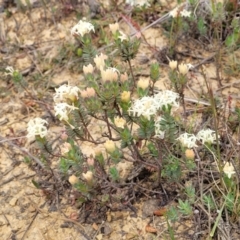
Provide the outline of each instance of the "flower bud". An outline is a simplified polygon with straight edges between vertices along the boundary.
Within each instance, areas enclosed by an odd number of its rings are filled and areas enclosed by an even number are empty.
[[[129,102],[130,100],[130,95],[131,95],[130,91],[123,91],[121,94],[121,101],[124,102]]]
[[[102,54],[98,55],[94,58],[94,63],[95,61],[96,66],[98,69],[102,69],[105,65],[105,60],[108,59],[108,56],[101,53]]]
[[[147,79],[140,79],[137,83],[137,87],[143,89],[144,91],[147,87],[148,89],[149,84],[149,80]]]
[[[110,153],[114,152],[116,148],[115,143],[111,140],[107,140],[104,144],[104,146],[107,152]]]
[[[122,83],[128,80],[128,76],[126,72],[125,73],[120,75],[120,80]]]
[[[94,158],[93,157],[89,157],[87,160],[87,162],[89,166],[93,166],[94,164]]]
[[[160,75],[160,68],[158,63],[153,63],[150,68],[150,74],[151,80],[155,82],[159,79]]]
[[[61,139],[65,141],[68,139],[68,136],[66,132],[64,131],[61,135]]]
[[[188,64],[181,63],[183,64],[178,65],[178,67],[180,74],[185,75],[188,73],[189,69],[187,65]]]
[[[93,173],[91,171],[87,171],[87,172],[82,174],[83,178],[88,182],[91,182],[93,178]]]
[[[90,74],[92,74],[94,70],[94,68],[92,64],[88,64],[86,67],[84,64],[83,69],[83,71],[85,75]]]
[[[195,154],[193,150],[194,149],[186,149],[185,153],[185,157],[188,159],[192,159],[193,160],[195,156]]]
[[[110,31],[114,34],[119,30],[119,25],[117,22],[113,24],[109,24]]]
[[[169,62],[169,67],[172,69],[170,70],[175,70],[177,67],[177,63],[178,65],[177,61],[172,60],[170,61]]]
[[[113,70],[115,69],[109,68],[105,70],[101,69],[101,74],[102,80],[103,82],[110,81],[110,82],[117,81],[118,77],[118,75],[117,71]]]
[[[79,182],[78,176],[77,178],[75,175],[71,175],[68,180],[69,181],[71,185],[73,185]]]
[[[95,156],[99,156],[103,153],[102,152],[100,148],[96,148],[95,151]]]
[[[124,128],[125,123],[126,125],[126,120],[122,118],[118,117],[115,117],[114,120],[115,125],[119,128],[125,129]]]

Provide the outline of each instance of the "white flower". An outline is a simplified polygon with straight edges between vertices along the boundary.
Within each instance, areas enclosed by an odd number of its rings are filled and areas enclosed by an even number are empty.
[[[131,5],[132,6],[141,6],[139,7],[146,5],[144,6],[148,6],[146,7],[150,6],[150,2],[149,4],[148,0],[126,0],[126,3]]]
[[[91,31],[95,32],[93,31],[95,31],[94,27],[91,23],[81,20],[71,29],[71,34],[74,35],[81,35],[83,38],[83,36]]]
[[[172,69],[170,70],[175,70],[177,67],[178,62],[173,60],[170,60],[169,63],[169,67]]]
[[[233,166],[232,163],[226,162],[223,168],[223,172],[229,177],[227,178],[231,178],[232,175],[235,174],[235,171]]]
[[[108,59],[108,56],[101,53],[101,54],[95,56],[94,61],[96,65],[97,68],[99,69],[103,69],[103,68],[105,65],[105,60]]]
[[[117,116],[117,117],[114,118],[114,124],[119,128],[120,128],[124,129],[125,123],[126,125],[126,120],[122,118]]]
[[[140,88],[144,90],[148,88],[149,86],[149,79],[146,79],[140,78],[138,82],[137,83],[137,87]]]
[[[207,143],[214,143],[216,140],[216,136],[215,131],[211,130],[212,129],[208,129],[204,130],[204,129],[200,131],[199,131],[197,135],[198,140],[202,142],[202,144]]]
[[[71,185],[73,185],[79,182],[78,176],[77,178],[75,175],[71,175],[68,180],[69,181]]]
[[[153,97],[150,97],[146,96],[140,99],[135,100],[135,101],[131,107],[128,111],[133,113],[133,116],[137,116],[138,117],[143,116],[147,118],[149,121],[151,116],[156,114],[157,110],[159,109],[159,105],[154,101]]]
[[[188,73],[189,69],[189,68],[187,64],[182,63],[178,65],[178,69],[180,73],[180,74],[185,75]]]
[[[167,106],[169,104],[175,107],[178,107],[179,105],[177,101],[179,97],[177,93],[167,90],[163,91],[161,91],[153,96],[152,97],[146,96],[140,99],[135,100],[131,107],[128,111],[133,113],[133,115],[138,117],[142,115],[148,119],[153,115],[156,115],[157,111],[162,109],[163,106]]]
[[[83,71],[85,75],[90,74],[92,74],[94,70],[94,68],[92,64],[87,64],[89,65],[84,65],[83,67]]]
[[[108,153],[112,153],[116,150],[116,146],[114,142],[111,140],[107,140],[104,144],[104,146],[106,150]]]
[[[179,140],[183,146],[189,148],[198,147],[196,143],[197,139],[197,138],[194,134],[184,133],[180,135],[176,140]]]
[[[7,66],[5,70],[8,72],[5,74],[10,75],[12,76],[14,72],[14,71],[13,67],[9,66]]]
[[[179,7],[177,7],[175,8],[169,12],[169,16],[172,16],[170,17],[176,18],[178,16],[179,12]]]
[[[55,116],[58,116],[61,121],[63,120],[67,122],[68,121],[70,112],[74,110],[75,109],[79,109],[66,103],[57,103],[54,107],[55,112]]]
[[[87,172],[82,174],[83,178],[88,182],[91,182],[93,178],[93,173],[91,171],[87,171]]]
[[[179,102],[177,102],[178,97],[179,99],[179,94],[169,90],[163,90],[165,91],[160,91],[160,92],[154,95],[154,98],[157,103],[158,101],[161,109],[164,106],[170,105],[177,108],[179,107]]]
[[[114,34],[118,31],[119,31],[119,26],[118,22],[117,22],[113,24],[109,24],[110,31]]]
[[[165,119],[160,116],[158,116],[155,120],[155,125],[154,123],[155,127],[155,137],[157,137],[161,139],[164,139],[165,131],[163,131],[161,130],[161,126],[160,124],[162,120],[163,120]]]
[[[116,73],[120,74],[119,70],[117,68],[111,67],[109,67],[107,68],[114,72],[118,72]]]
[[[121,42],[125,40],[128,40],[128,38],[126,34],[121,31],[119,31],[120,35],[118,37],[121,41]]]
[[[64,102],[68,99],[72,101],[73,101],[79,98],[78,95],[78,94],[80,91],[80,89],[79,88],[75,86],[72,86],[65,84],[61,86],[60,87],[55,89],[56,93],[55,93],[53,98],[55,103]]]
[[[34,136],[41,136],[39,137],[44,138],[47,134],[47,129],[46,125],[48,125],[48,122],[46,120],[39,118],[36,118],[32,119],[28,122],[27,133],[28,131],[27,138],[31,139],[36,137]]]
[[[191,12],[186,10],[187,9],[183,9],[180,13],[181,16],[184,17],[190,17],[191,16]]]
[[[117,81],[118,77],[118,73],[117,72],[118,70],[114,68],[107,68],[106,70],[102,69],[101,70],[101,77],[103,82],[104,82],[111,81],[109,82]]]
[[[186,63],[188,70],[195,68],[193,67],[195,66],[189,63],[187,65]]]

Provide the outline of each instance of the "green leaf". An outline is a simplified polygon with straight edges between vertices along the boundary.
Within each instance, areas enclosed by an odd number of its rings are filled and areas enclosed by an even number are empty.
[[[113,180],[116,181],[119,179],[119,174],[117,169],[115,168],[117,167],[111,167],[109,170],[110,175]]]

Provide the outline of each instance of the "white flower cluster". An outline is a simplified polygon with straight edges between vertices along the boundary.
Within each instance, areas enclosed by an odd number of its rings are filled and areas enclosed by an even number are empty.
[[[162,109],[163,106],[167,106],[169,104],[175,107],[179,107],[179,102],[178,104],[177,99],[180,97],[177,93],[167,90],[164,91],[161,91],[153,96],[149,97],[150,96],[146,96],[140,99],[135,100],[129,110],[129,113],[132,113],[134,117],[135,116],[140,117],[138,116],[143,116],[147,118],[149,120],[151,116],[156,115],[157,111]]]
[[[28,132],[27,137],[29,140],[33,140],[35,137],[36,136],[41,136],[39,137],[44,138],[47,134],[48,131],[46,125],[48,125],[48,122],[46,120],[39,118],[33,118],[35,119],[31,119],[28,123],[27,132]]]
[[[196,136],[194,134],[184,133],[180,135],[180,136],[176,139],[180,141],[183,146],[189,148],[198,147],[197,142],[198,141],[199,141],[203,144],[207,143],[211,144],[216,142],[216,138],[215,131],[214,131],[210,129],[203,130],[205,129],[201,130],[200,130]]]
[[[94,26],[90,23],[86,21],[82,20],[80,20],[71,30],[71,35],[81,35],[82,37],[86,34],[92,31],[94,32],[95,31]]]
[[[75,86],[72,86],[65,84],[63,85],[62,85],[58,88],[55,89],[56,93],[55,93],[53,98],[55,103],[66,102],[68,100],[74,101],[74,100],[79,98],[78,94],[80,91],[80,89],[79,88]]]
[[[66,102],[70,101],[73,102],[79,98],[78,94],[80,91],[80,89],[79,88],[75,86],[72,86],[65,84],[55,89],[56,93],[54,95],[53,99],[56,104],[54,107],[55,112],[55,116],[58,116],[60,120],[63,120],[67,122],[69,118],[68,116],[72,110],[77,109],[77,108],[72,105],[70,105]]]
[[[189,148],[198,147],[198,145],[196,143],[197,139],[198,140],[196,136],[194,134],[184,133],[180,135],[179,138],[176,139],[179,140],[183,146]]]
[[[200,130],[197,135],[198,140],[202,142],[202,144],[209,143],[215,143],[216,141],[216,136],[215,131],[214,131],[210,129],[203,130],[205,129],[201,130]]]
[[[61,121],[63,120],[67,122],[68,121],[70,112],[77,108],[73,106],[66,103],[57,103],[54,107],[55,112],[55,116],[58,116]]]
[[[140,6],[141,7],[145,5],[147,7],[151,6],[149,5],[151,4],[147,1],[149,0],[126,0],[126,3],[132,6]]]
[[[191,12],[186,10],[187,9],[182,9],[182,8],[181,4],[180,6],[178,6],[171,11],[169,12],[169,16],[170,16],[174,18],[179,17],[177,16],[185,17],[189,17],[191,16]]]

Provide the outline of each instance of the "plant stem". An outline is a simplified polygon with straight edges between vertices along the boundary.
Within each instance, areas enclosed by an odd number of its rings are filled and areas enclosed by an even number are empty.
[[[132,79],[133,86],[131,92],[133,92],[135,85],[136,85],[135,80],[133,73],[133,72],[130,59],[127,60],[127,61],[129,65],[130,72]]]

